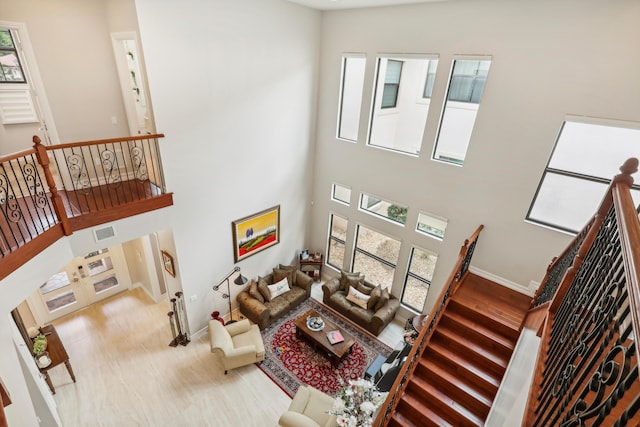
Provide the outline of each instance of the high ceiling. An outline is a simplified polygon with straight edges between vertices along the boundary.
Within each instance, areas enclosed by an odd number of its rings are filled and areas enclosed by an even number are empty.
[[[422,3],[444,1],[448,0],[287,0],[289,1],[319,10],[328,10],[345,9],[371,7],[388,6],[417,3]]]

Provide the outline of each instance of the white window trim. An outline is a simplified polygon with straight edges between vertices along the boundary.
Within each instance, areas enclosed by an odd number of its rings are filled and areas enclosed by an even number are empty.
[[[367,53],[343,53],[341,56],[339,91],[336,122],[336,131],[335,135],[337,140],[357,144],[359,139],[354,140],[340,137],[340,128],[342,109],[343,96],[344,68],[344,61],[349,58],[359,59],[363,59],[367,60]],[[358,134],[359,136],[362,120],[362,113],[363,109],[362,103],[365,98],[364,93],[365,93],[366,83],[367,65],[365,61],[365,75],[363,79],[363,84],[361,100],[360,117],[358,123]]]

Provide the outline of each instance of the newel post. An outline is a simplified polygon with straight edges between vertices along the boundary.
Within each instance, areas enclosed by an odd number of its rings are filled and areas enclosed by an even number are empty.
[[[34,148],[36,151],[36,157],[44,172],[45,178],[49,189],[54,210],[58,219],[62,226],[64,234],[68,236],[72,234],[72,231],[68,219],[62,198],[58,193],[53,176],[49,167],[50,161],[45,147],[41,144],[41,140],[37,135],[33,136]]]

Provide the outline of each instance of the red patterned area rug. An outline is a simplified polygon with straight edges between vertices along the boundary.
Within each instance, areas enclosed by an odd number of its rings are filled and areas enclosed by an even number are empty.
[[[340,388],[339,377],[345,380],[361,378],[368,367],[378,355],[388,356],[391,352],[391,348],[331,309],[318,302],[312,298],[308,298],[305,302],[262,331],[265,349],[265,360],[259,365],[260,369],[286,392],[292,398],[301,384],[307,384],[333,397]],[[311,308],[356,338],[350,354],[335,368],[326,356],[317,352],[306,340],[297,338],[294,321]]]

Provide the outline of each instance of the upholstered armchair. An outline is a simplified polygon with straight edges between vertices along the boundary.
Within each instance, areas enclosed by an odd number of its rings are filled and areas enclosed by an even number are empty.
[[[282,414],[279,420],[279,425],[283,427],[338,427],[335,416],[329,414],[328,412],[332,409],[334,400],[333,398],[308,385],[306,386],[300,386],[289,407],[288,411]]]
[[[209,321],[209,332],[211,352],[219,355],[225,370],[225,375],[231,369],[263,361],[265,353],[263,341],[258,326],[250,324],[248,318],[225,326],[216,320]]]

